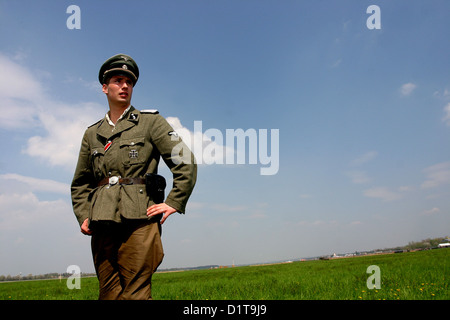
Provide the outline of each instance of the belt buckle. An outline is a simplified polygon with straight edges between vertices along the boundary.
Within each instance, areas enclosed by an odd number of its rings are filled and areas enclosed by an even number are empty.
[[[109,177],[109,186],[112,186],[118,183],[119,182],[119,178],[121,177],[117,176],[111,176],[113,177]]]

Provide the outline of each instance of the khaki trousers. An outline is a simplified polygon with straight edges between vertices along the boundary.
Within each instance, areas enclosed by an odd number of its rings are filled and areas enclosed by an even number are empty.
[[[151,279],[153,274],[162,261],[164,255],[161,240],[161,227],[159,222],[136,220],[137,221],[129,220],[122,223],[105,225],[98,225],[95,229],[92,236],[91,245],[94,263],[99,283],[99,300],[147,300],[151,299]]]

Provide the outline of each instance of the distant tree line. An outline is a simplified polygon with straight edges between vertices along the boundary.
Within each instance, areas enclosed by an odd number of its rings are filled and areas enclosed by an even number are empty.
[[[429,238],[419,241],[416,242],[412,241],[407,244],[407,245],[390,248],[378,249],[373,251],[407,251],[420,250],[433,249],[438,248],[438,244],[442,243],[446,243],[450,242],[450,238],[447,236],[448,237]]]
[[[22,274],[12,276],[10,275],[0,275],[0,282],[3,281],[14,281],[31,280],[35,280],[56,279],[62,279],[67,278],[73,275],[72,273],[46,273],[48,274],[43,274],[35,275],[31,274],[25,275],[20,275]],[[81,273],[81,277],[84,277],[95,276],[95,274],[85,273]]]
[[[447,237],[443,237],[439,238],[432,238],[434,239],[429,238],[418,242],[409,242],[408,245],[404,246],[404,249],[408,250],[425,249],[429,249],[438,247],[438,244],[443,243],[449,242],[449,238]]]
[[[409,242],[408,245],[387,249],[383,249],[380,251],[392,250],[416,250],[437,248],[439,243],[443,243],[450,242],[450,237],[439,237],[437,238],[429,238],[416,242]],[[32,275],[34,274],[23,275],[19,274],[14,276],[8,275],[0,275],[0,282],[5,281],[37,280],[48,279],[60,279],[67,278],[73,275],[72,273],[46,273],[48,274]],[[192,268],[183,268],[186,269],[197,269],[214,268],[219,266],[214,265],[209,266],[204,266]],[[81,277],[87,277],[96,276],[96,273],[81,273]],[[166,269],[163,271],[170,271],[173,269]],[[380,250],[371,250],[374,251],[378,251]],[[173,270],[179,270],[174,268]]]

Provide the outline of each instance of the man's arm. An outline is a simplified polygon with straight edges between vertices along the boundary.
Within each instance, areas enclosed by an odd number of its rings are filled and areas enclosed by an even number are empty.
[[[180,138],[174,139],[172,134],[168,134],[174,130],[163,117],[159,115],[155,115],[155,122],[152,127],[155,129],[152,132],[152,141],[160,153],[162,158],[173,174],[173,186],[166,198],[164,203],[154,205],[148,208],[147,215],[155,215],[164,213],[161,223],[170,215],[176,212],[185,213],[186,205],[195,185],[197,176],[197,167],[194,156],[187,146]]]
[[[86,234],[90,234],[90,230],[88,228],[89,204],[88,200],[89,194],[95,187],[94,185],[95,181],[90,160],[90,150],[87,135],[87,131],[83,137],[78,160],[71,186],[71,193],[73,209],[78,222],[81,228],[82,233]]]

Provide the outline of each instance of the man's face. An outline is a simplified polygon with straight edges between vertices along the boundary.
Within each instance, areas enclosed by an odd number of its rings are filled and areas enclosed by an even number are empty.
[[[111,78],[107,84],[103,84],[102,90],[107,96],[109,102],[112,103],[127,106],[131,103],[131,99],[133,90],[133,83],[131,79],[125,76],[118,75]]]

